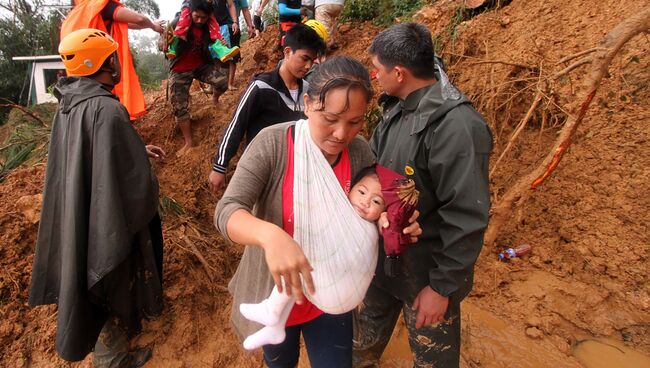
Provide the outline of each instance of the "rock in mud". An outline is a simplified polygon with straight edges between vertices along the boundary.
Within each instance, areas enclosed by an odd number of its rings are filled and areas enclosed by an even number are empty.
[[[541,339],[543,336],[543,332],[539,329],[536,327],[528,327],[525,332],[528,337],[535,339]]]
[[[535,327],[539,327],[541,323],[542,323],[540,318],[536,316],[530,316],[526,321],[526,325],[528,326]]]
[[[40,221],[40,216],[42,200],[42,194],[37,194],[35,195],[31,195],[20,197],[16,202],[16,207],[23,215],[28,221],[34,224]]]

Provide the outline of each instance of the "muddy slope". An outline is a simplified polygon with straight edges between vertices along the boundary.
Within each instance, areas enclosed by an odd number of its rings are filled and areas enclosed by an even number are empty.
[[[555,173],[512,218],[498,239],[505,247],[529,242],[534,248],[532,256],[506,264],[496,261],[496,249],[484,249],[477,265],[475,289],[463,306],[463,367],[580,367],[579,361],[571,356],[573,344],[592,337],[608,337],[643,354],[650,355],[650,289],[647,272],[650,241],[647,219],[650,206],[650,127],[649,88],[650,42],[645,35],[633,39],[615,59],[568,154]],[[219,196],[210,193],[205,184],[216,145],[250,74],[273,66],[278,58],[269,51],[276,37],[273,28],[261,38],[246,43],[238,73],[240,90],[224,94],[219,107],[212,108],[210,98],[197,89],[192,90],[192,113],[200,143],[194,151],[178,159],[174,154],[182,144],[162,90],[148,95],[149,113],[136,125],[146,142],[159,144],[169,153],[166,161],[156,164],[164,206],[166,308],[163,316],[149,323],[135,344],[155,346],[151,367],[261,367],[259,354],[244,353],[228,325],[230,302],[225,287],[237,264],[241,249],[228,244],[212,229],[212,213]],[[530,2],[515,0],[502,9],[490,10],[462,22],[456,18],[458,1],[444,0],[423,9],[417,17],[439,35],[450,75],[487,118],[496,135],[495,158],[501,152],[517,123],[530,107],[539,75],[558,70],[561,57],[595,47],[608,30],[646,4],[642,1],[583,0]],[[44,165],[18,170],[0,185],[0,317],[0,360],[5,367],[46,367],[69,366],[54,354],[55,307],[29,308],[26,304],[37,225],[33,220],[43,182]],[[498,200],[519,175],[525,174],[541,161],[580,94],[586,68],[582,66],[561,80],[492,177],[493,200]],[[339,52],[355,56],[371,67],[365,50],[378,30],[370,24],[342,25],[343,44]],[[399,326],[385,356],[385,367],[409,367],[409,357],[404,328]],[[90,367],[89,359],[73,366]]]

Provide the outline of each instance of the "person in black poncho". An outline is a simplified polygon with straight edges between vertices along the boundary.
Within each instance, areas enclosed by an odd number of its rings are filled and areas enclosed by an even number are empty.
[[[158,209],[158,182],[147,157],[161,157],[165,153],[156,146],[145,146],[132,126],[126,109],[110,91],[121,78],[121,69],[116,52],[118,45],[108,34],[95,29],[81,29],[68,34],[58,47],[68,75],[60,79],[55,88],[59,104],[52,126],[41,215],[29,297],[30,305],[58,304],[56,351],[64,360],[77,361],[84,359],[89,352],[94,351],[93,360],[95,367],[140,367],[152,356],[148,347],[129,352],[129,338],[140,331],[142,318],[159,315],[162,310],[162,233]]]

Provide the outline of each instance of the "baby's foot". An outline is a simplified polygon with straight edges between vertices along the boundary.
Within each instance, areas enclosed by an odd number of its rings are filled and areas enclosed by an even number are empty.
[[[282,343],[285,339],[286,335],[284,326],[268,326],[261,329],[255,333],[246,338],[243,343],[243,347],[248,350],[252,350],[256,349],[265,345],[272,344],[274,345]]]
[[[271,326],[277,324],[280,318],[280,315],[282,311],[281,305],[274,309],[268,299],[265,300],[256,304],[251,304],[241,303],[239,309],[243,316],[249,320],[259,323],[266,326]]]

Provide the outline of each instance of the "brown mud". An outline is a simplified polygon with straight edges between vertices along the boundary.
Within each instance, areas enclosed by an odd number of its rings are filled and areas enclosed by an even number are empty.
[[[501,246],[533,245],[532,255],[506,263],[496,261],[498,249],[485,247],[477,264],[474,289],[462,306],[462,367],[599,367],[588,360],[604,350],[589,347],[594,338],[640,355],[638,362],[650,355],[650,286],[648,280],[650,185],[650,88],[650,39],[646,33],[632,39],[614,59],[572,147],[556,171],[512,217],[498,238]],[[155,165],[166,210],[163,220],[165,240],[165,310],[162,316],[145,324],[144,331],[133,343],[154,346],[154,356],[148,367],[261,367],[260,354],[243,352],[228,323],[231,301],[225,287],[237,264],[242,249],[226,243],[212,227],[212,214],[220,193],[212,194],[205,185],[216,146],[250,74],[273,67],[279,57],[270,52],[276,37],[273,27],[260,38],[247,42],[242,49],[243,60],[238,69],[239,90],[227,92],[216,109],[201,90],[193,88],[191,109],[198,146],[179,159],[174,154],[183,146],[162,90],[147,95],[149,113],[135,124],[144,141],[162,146],[168,157]],[[494,160],[502,151],[513,130],[530,106],[540,77],[563,68],[555,63],[564,57],[596,46],[608,31],[647,4],[635,0],[515,1],[500,9],[493,9],[461,22],[457,20],[458,1],[443,0],[425,8],[415,17],[440,36],[441,51],[451,77],[486,117],[495,134]],[[64,363],[54,352],[56,307],[29,308],[27,298],[37,228],[38,196],[43,186],[44,164],[15,170],[0,187],[0,365],[10,367],[90,367],[90,359],[74,364]],[[558,81],[491,179],[493,198],[496,202],[516,179],[532,170],[548,152],[571,107],[579,98],[587,67],[582,66]],[[370,24],[341,25],[341,47],[336,54],[351,54],[372,67],[366,50],[378,29]],[[405,328],[399,324],[383,359],[382,367],[409,367],[411,363]]]

